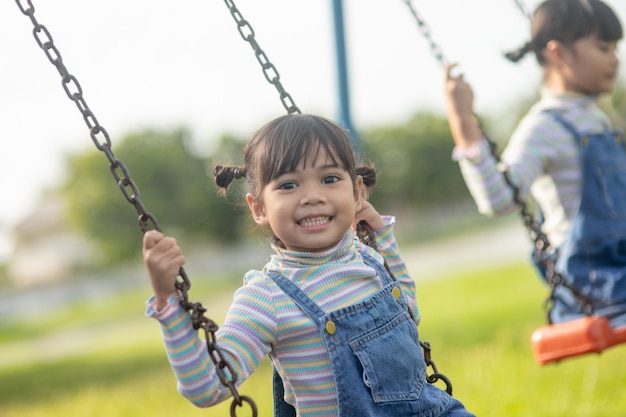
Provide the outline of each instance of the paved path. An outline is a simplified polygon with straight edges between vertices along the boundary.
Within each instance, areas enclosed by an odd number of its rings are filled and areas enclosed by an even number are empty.
[[[462,270],[466,271],[491,266],[497,266],[509,263],[527,261],[531,246],[527,235],[522,225],[514,222],[509,222],[483,231],[449,239],[444,239],[401,249],[401,253],[409,269],[416,280],[433,279]],[[0,293],[0,321],[6,321],[19,316],[42,314],[63,306],[77,298],[87,300],[120,291],[144,288],[148,291],[148,283],[143,266],[122,271],[116,271],[110,275],[94,279],[76,280],[46,287],[27,290],[10,290]],[[236,265],[242,265],[242,259],[250,266],[265,264],[271,253],[266,246],[252,245],[241,251],[231,251],[210,256],[214,251],[203,249],[199,256],[189,256],[186,269],[195,275],[219,271],[223,272]]]
[[[528,235],[522,224],[508,223],[507,224],[476,233],[469,234],[464,236],[418,245],[405,250],[401,249],[401,253],[411,273],[416,280],[434,279],[443,276],[462,270],[466,271],[470,270],[483,269],[487,266],[500,266],[516,262],[528,262],[532,246]]]
[[[419,245],[401,251],[409,269],[417,281],[444,277],[460,270],[468,271],[483,268],[487,265],[494,266],[527,261],[530,248],[529,239],[521,225],[509,224],[478,233]],[[31,362],[34,358],[45,361],[110,347],[133,338],[143,341],[153,337],[156,344],[161,339],[155,326],[141,314],[133,319],[121,324],[105,324],[91,328],[67,329],[51,334],[22,341],[0,344],[0,368]],[[115,287],[108,281],[85,282],[21,293],[0,294],[0,319],[8,320],[12,317],[43,314],[65,304],[75,298],[99,297],[120,288],[122,282],[129,289],[138,286],[148,287],[143,271],[127,271],[126,276],[117,277]],[[189,267],[195,271],[210,264],[214,269],[216,264],[205,256],[204,261]],[[256,259],[251,264],[257,265],[267,255],[256,249],[249,255]],[[232,266],[232,260],[222,259],[223,267]]]

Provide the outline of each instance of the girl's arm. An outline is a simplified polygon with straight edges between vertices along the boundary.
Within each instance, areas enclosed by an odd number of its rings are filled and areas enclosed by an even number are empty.
[[[482,133],[474,115],[473,104],[473,92],[468,83],[464,81],[463,75],[453,76],[452,72],[456,65],[448,65],[445,69],[445,96],[447,115],[452,136],[456,146],[461,150],[466,150],[482,139]]]
[[[209,356],[206,342],[192,326],[190,314],[181,307],[178,298],[170,298],[166,307],[160,311],[156,309],[154,296],[148,303],[147,315],[158,320],[160,324],[167,356],[176,378],[179,392],[197,407],[208,407],[219,403],[231,397],[231,391],[222,384],[215,370],[215,365]],[[246,285],[236,291],[233,302],[223,323],[215,333],[215,344],[220,350],[222,359],[226,361],[236,376],[235,386],[238,387],[255,371],[263,357],[268,354],[275,339],[276,330],[274,305],[268,302],[271,296],[265,287]],[[223,368],[229,380],[233,380],[228,369]]]
[[[400,283],[406,300],[409,307],[417,324],[419,324],[420,318],[416,294],[415,282],[413,278],[409,273],[407,266],[401,256],[393,231],[393,226],[395,223],[395,217],[391,216],[380,216],[385,225],[381,229],[373,229],[377,245],[377,250],[383,257],[387,263],[391,272]]]
[[[467,186],[481,213],[490,216],[504,215],[513,212],[517,207],[515,203],[513,190],[506,180],[495,157],[491,153],[490,145],[486,139],[474,115],[473,102],[473,92],[468,83],[464,81],[463,75],[452,76],[454,65],[448,65],[445,72],[445,95],[448,120],[450,129],[455,145],[452,158],[459,162],[461,171]],[[524,127],[519,127],[510,142],[514,146],[508,146],[501,158],[511,182],[519,188],[519,197],[525,201],[530,194],[530,186],[543,172],[549,156],[543,153],[545,149],[550,149],[550,138],[538,131],[536,119],[528,118]]]
[[[221,383],[215,371],[215,367],[208,355],[207,347],[205,341],[199,336],[199,332],[194,329],[191,322],[190,314],[179,305],[179,298],[175,297],[170,298],[163,309],[158,310],[156,300],[153,296],[147,303],[146,315],[159,321],[166,353],[172,370],[176,378],[178,391],[193,404],[199,407],[208,407],[228,399],[231,393]]]
[[[153,230],[144,234],[143,249],[144,259],[155,295],[148,302],[147,315],[159,320],[167,356],[178,383],[179,392],[198,407],[208,407],[224,400],[231,396],[230,390],[222,384],[207,350],[207,344],[193,327],[190,315],[180,304],[180,296],[175,286],[176,278],[185,260],[175,239]],[[248,319],[243,325],[237,325],[237,318],[229,320],[229,317],[237,316],[238,300],[245,299],[268,299],[268,294],[263,293],[263,288],[244,291],[243,287],[235,294],[235,299],[223,326],[217,330],[215,343],[220,349],[222,359],[226,361],[236,375],[236,386],[240,385],[256,368],[261,359],[269,350],[270,342],[265,342],[264,337],[271,334],[271,327],[273,310],[269,308],[257,311],[257,320]],[[219,355],[211,355],[219,360]],[[224,368],[229,379],[228,369]],[[228,325],[231,321],[236,325]]]
[[[378,253],[383,256],[388,265],[390,270],[400,283],[408,304],[414,316],[416,323],[419,323],[420,318],[417,304],[415,284],[414,280],[409,274],[407,267],[400,255],[393,231],[393,224],[395,224],[395,218],[391,216],[381,216],[373,206],[365,199],[361,197],[360,204],[360,208],[357,212],[355,218],[355,225],[360,221],[364,221],[369,225],[373,232]]]

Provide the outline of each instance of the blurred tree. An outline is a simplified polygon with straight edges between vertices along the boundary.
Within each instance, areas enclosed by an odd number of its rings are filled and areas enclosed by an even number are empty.
[[[128,167],[131,177],[138,187],[146,209],[155,215],[165,233],[190,239],[218,238],[226,242],[237,239],[237,228],[232,226],[237,222],[238,216],[229,203],[217,194],[210,175],[205,174],[207,161],[194,153],[190,146],[190,136],[186,130],[179,129],[169,132],[146,131],[130,134],[114,145],[115,155]],[[87,152],[70,156],[67,165],[68,177],[60,193],[67,203],[70,221],[95,243],[103,263],[118,263],[137,258],[141,253],[141,234],[132,206],[124,197],[111,174],[107,158],[94,148]]]
[[[405,124],[371,129],[361,132],[364,159],[373,161],[377,168],[379,179],[371,201],[384,211],[399,206],[408,206],[418,208],[432,208],[438,205],[454,203],[460,201],[469,201],[469,194],[461,176],[457,165],[451,158],[453,143],[446,118],[432,113],[418,113]]]
[[[611,95],[608,95],[600,99],[600,107],[607,112],[613,124],[618,128],[626,131],[626,83],[622,80],[618,80]]]

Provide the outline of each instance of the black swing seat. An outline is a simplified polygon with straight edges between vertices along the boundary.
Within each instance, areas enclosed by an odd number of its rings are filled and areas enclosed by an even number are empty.
[[[599,353],[613,346],[626,342],[626,325],[613,328],[608,318],[604,316],[593,315],[583,317],[570,321],[547,325],[535,330],[531,338],[533,351],[535,359],[541,365],[560,361],[560,360],[590,353]]]

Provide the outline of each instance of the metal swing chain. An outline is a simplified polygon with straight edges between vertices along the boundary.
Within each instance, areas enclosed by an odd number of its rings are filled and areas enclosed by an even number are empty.
[[[546,321],[552,325],[551,312],[556,299],[556,291],[559,286],[566,288],[571,292],[581,306],[582,312],[587,315],[593,314],[593,307],[592,300],[571,284],[556,269],[556,264],[557,252],[552,246],[547,236],[541,229],[541,225],[535,217],[528,209],[526,202],[520,197],[520,187],[513,182],[509,174],[497,153],[497,146],[494,141],[489,138],[481,127],[482,133],[488,142],[491,154],[497,162],[499,170],[502,174],[505,181],[512,192],[513,201],[518,208],[524,224],[534,245],[534,252],[533,256],[545,269],[545,278],[550,290],[545,302]]]
[[[519,10],[530,20],[532,20],[532,13],[530,10],[522,0],[514,0],[515,3]]]
[[[449,63],[444,56],[441,47],[437,44],[432,36],[430,28],[426,22],[422,17],[414,6],[411,0],[404,0],[404,2],[408,7],[410,12],[414,18],[421,33],[428,43],[432,53],[435,58],[442,67],[444,67]]]
[[[262,68],[264,76],[269,83],[275,86],[279,94],[281,101],[288,114],[297,113],[302,113],[293,100],[290,94],[286,92],[280,80],[280,76],[275,66],[269,59],[256,40],[254,31],[249,22],[245,19],[232,0],[224,0],[233,18],[237,24],[238,30],[243,40],[249,43],[253,50],[258,61]]]
[[[242,14],[237,8],[233,0],[224,0],[232,16],[237,23],[238,30],[242,38],[251,45],[260,64],[263,70],[265,77],[269,83],[274,85],[278,91],[283,105],[289,114],[301,112],[289,94],[285,90],[280,82],[280,77],[277,70],[260,47],[255,38],[254,31],[249,22],[243,18]],[[426,377],[428,382],[434,383],[441,379],[446,383],[446,392],[452,395],[452,386],[450,380],[444,375],[439,373],[434,362],[432,361],[430,351],[430,345],[426,342],[419,342],[424,351],[426,365],[433,367],[434,373]],[[371,228],[364,222],[357,223],[357,234],[362,243],[376,249],[375,237]],[[385,263],[386,268],[389,272],[389,266]],[[370,185],[374,184],[375,180]]]
[[[495,160],[506,183],[511,190],[514,203],[518,208],[524,224],[534,245],[534,255],[544,267],[546,271],[546,281],[551,289],[545,303],[546,316],[548,323],[553,324],[550,315],[556,296],[556,290],[560,285],[570,290],[581,306],[583,312],[590,316],[593,312],[592,301],[566,280],[555,268],[555,252],[550,243],[547,236],[542,232],[540,223],[530,212],[526,203],[521,197],[519,187],[515,185],[501,161],[497,151],[497,145],[487,134],[480,119],[474,114],[482,135],[488,143],[491,154]],[[404,0],[417,22],[419,28],[428,41],[435,57],[441,65],[445,66],[447,61],[443,55],[442,50],[434,41],[424,20],[418,14],[411,0]],[[520,9],[524,11],[522,2],[516,1]]]
[[[151,229],[161,231],[157,218],[146,210],[137,186],[130,176],[129,170],[124,163],[115,156],[111,148],[111,142],[108,132],[100,124],[84,99],[82,89],[76,77],[69,73],[63,62],[61,55],[55,44],[47,28],[36,19],[34,6],[30,0],[24,0],[24,4],[19,0],[15,1],[23,14],[29,17],[33,25],[33,35],[38,44],[42,48],[49,60],[56,68],[62,79],[62,85],[69,99],[75,103],[81,114],[89,130],[91,138],[98,150],[103,152],[109,161],[111,172],[126,199],[134,206],[138,214],[139,226],[144,233]],[[206,309],[198,302],[189,302],[188,295],[191,284],[185,271],[181,266],[175,286],[181,293],[181,306],[190,312],[192,324],[195,330],[203,329],[207,344],[208,353],[215,365],[216,371],[222,384],[230,390],[233,396],[233,402],[231,406],[231,416],[236,417],[236,407],[248,403],[252,410],[253,416],[257,417],[257,409],[253,400],[246,396],[239,395],[236,386],[237,376],[215,343],[215,333],[218,328],[216,323],[204,315]]]

